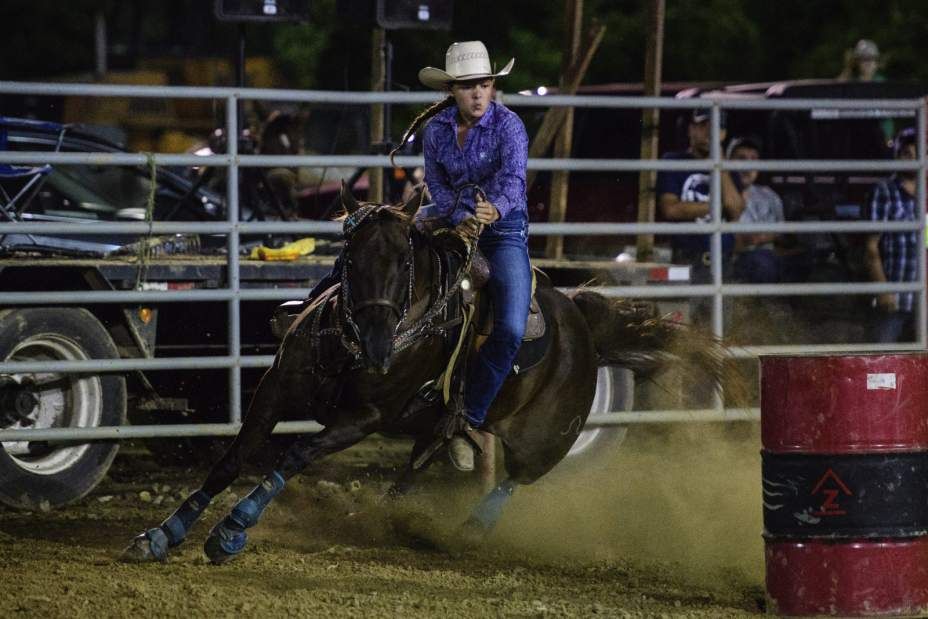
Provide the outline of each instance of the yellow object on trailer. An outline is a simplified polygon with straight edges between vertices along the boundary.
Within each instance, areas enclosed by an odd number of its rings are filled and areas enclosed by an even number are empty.
[[[276,249],[263,246],[253,248],[248,257],[253,260],[274,261],[291,261],[303,256],[313,253],[315,249],[315,239],[312,237],[307,237],[284,245]]]

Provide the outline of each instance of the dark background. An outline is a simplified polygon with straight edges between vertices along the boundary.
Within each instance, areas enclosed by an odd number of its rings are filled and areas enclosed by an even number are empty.
[[[888,79],[928,81],[928,66],[922,61],[928,54],[928,4],[918,0],[842,0],[824,1],[778,0],[671,0],[667,1],[664,79],[668,81],[710,81],[743,82],[836,76],[842,70],[844,53],[861,37],[875,40],[882,51],[882,72]],[[133,69],[147,58],[171,56],[181,58],[231,55],[237,26],[215,20],[212,0],[4,0],[0,5],[0,20],[5,26],[0,42],[0,80],[48,80],[92,72],[94,63],[93,28],[95,13],[102,10],[108,22],[108,61],[111,69]],[[442,66],[445,47],[454,40],[483,39],[498,67],[515,55],[515,71],[502,86],[509,91],[557,83],[563,38],[563,3],[557,0],[455,1],[452,31],[392,31],[389,36],[395,45],[394,88],[421,89],[415,74],[424,65]],[[370,72],[370,25],[339,14],[336,0],[308,0],[312,18],[307,24],[250,24],[247,30],[248,54],[272,56],[280,66],[282,86],[330,89],[368,89]],[[606,36],[590,68],[586,83],[637,82],[642,78],[645,39],[644,2],[628,0],[586,0],[585,21],[598,20],[607,26]]]

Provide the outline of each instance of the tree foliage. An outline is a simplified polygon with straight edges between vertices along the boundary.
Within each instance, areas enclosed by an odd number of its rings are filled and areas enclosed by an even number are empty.
[[[836,76],[841,70],[845,52],[860,38],[873,38],[882,49],[882,71],[887,78],[928,82],[928,69],[922,61],[928,51],[928,3],[918,0],[667,0],[663,81],[759,81]],[[6,0],[0,4],[0,19],[8,28],[0,41],[1,79],[48,79],[92,70],[94,13],[102,9],[109,19],[111,54],[130,44],[138,46],[138,55],[165,53],[228,56],[236,40],[235,25],[215,23],[209,0],[69,0]],[[388,34],[394,46],[394,83],[397,88],[420,89],[416,75],[423,65],[443,66],[444,50],[452,40],[485,40],[498,67],[515,55],[516,70],[501,86],[509,91],[558,83],[564,39],[564,2],[528,0],[457,0],[452,31],[393,31]],[[311,0],[312,18],[309,24],[249,25],[248,52],[275,56],[288,81],[287,87],[369,89],[372,21],[344,18],[336,0]],[[597,20],[607,26],[605,38],[589,69],[587,83],[641,82],[643,72],[647,0],[585,0],[585,21]],[[128,14],[139,24],[132,29]]]

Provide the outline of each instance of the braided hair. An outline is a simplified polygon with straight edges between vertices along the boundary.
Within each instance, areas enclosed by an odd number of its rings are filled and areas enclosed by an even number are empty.
[[[431,118],[447,108],[455,104],[454,96],[450,95],[444,99],[432,105],[419,114],[412,122],[405,132],[400,142],[389,154],[391,165],[397,167],[394,160],[395,156],[399,151],[427,120]]]

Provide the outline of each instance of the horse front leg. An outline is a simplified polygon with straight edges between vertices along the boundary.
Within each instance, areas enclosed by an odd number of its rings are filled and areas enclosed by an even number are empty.
[[[247,529],[257,524],[264,510],[273,498],[279,494],[288,480],[319,458],[348,448],[379,429],[381,424],[381,416],[375,407],[367,407],[361,414],[340,412],[335,416],[335,420],[317,434],[300,438],[283,453],[275,469],[248,495],[236,504],[228,515],[212,529],[204,545],[204,551],[212,563],[219,564],[227,562],[242,552],[247,542]]]
[[[415,442],[408,461],[398,477],[383,496],[383,500],[395,500],[407,495],[414,487],[422,472],[426,470],[433,460],[434,454],[429,455],[425,453],[435,440],[433,435],[430,433],[416,438]]]
[[[123,552],[121,559],[126,562],[165,561],[169,550],[181,544],[194,524],[215,496],[222,492],[238,478],[247,457],[268,440],[281,414],[280,402],[282,382],[281,371],[271,368],[262,378],[244,419],[243,425],[235,439],[222,457],[211,469],[201,488],[187,497],[175,511],[158,526],[140,533]]]

